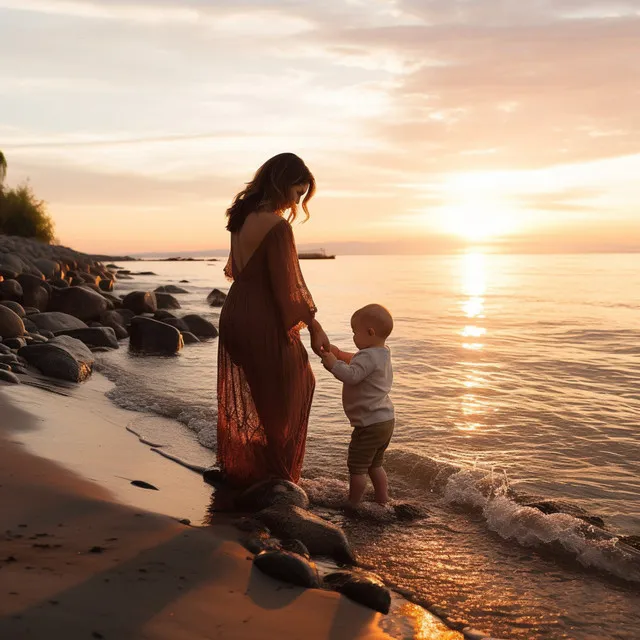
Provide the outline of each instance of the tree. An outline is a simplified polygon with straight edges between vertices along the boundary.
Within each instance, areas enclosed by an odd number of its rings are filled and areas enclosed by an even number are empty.
[[[46,210],[46,203],[36,198],[30,186],[25,183],[14,189],[3,189],[0,193],[0,233],[5,234],[33,238],[49,244],[54,241],[54,224]]]
[[[0,152],[0,188],[1,190],[7,171],[7,163],[6,158],[2,152],[1,150]]]

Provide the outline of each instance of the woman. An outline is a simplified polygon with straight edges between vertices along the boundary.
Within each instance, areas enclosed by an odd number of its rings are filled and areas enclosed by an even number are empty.
[[[227,211],[227,229],[231,234],[231,250],[225,274],[233,283],[221,312],[218,361],[218,461],[228,481],[235,485],[247,485],[266,478],[282,478],[295,482],[299,481],[304,455],[308,420],[315,384],[307,353],[300,339],[300,329],[306,326],[310,332],[312,348],[316,354],[329,349],[329,340],[315,317],[316,308],[301,274],[291,226],[297,215],[297,207],[303,194],[302,209],[309,218],[307,204],[316,190],[314,177],[301,159],[294,154],[284,153],[271,158],[258,170],[253,179],[236,197]]]

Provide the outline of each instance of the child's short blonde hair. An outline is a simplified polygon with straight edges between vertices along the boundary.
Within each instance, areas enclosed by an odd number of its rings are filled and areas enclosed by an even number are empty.
[[[377,304],[369,304],[355,311],[352,317],[352,321],[360,323],[361,322],[374,329],[376,335],[386,339],[391,333],[393,329],[393,319],[390,313],[384,306]]]

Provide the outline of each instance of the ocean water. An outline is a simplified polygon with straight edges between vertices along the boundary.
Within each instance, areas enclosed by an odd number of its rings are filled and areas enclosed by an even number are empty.
[[[413,502],[428,512],[428,517],[413,523],[398,522],[374,504],[365,505],[362,518],[345,518],[339,506],[347,488],[346,452],[350,432],[341,408],[340,386],[311,354],[318,384],[311,415],[303,482],[317,511],[345,527],[363,561],[396,588],[439,614],[504,639],[640,639],[640,553],[624,543],[625,537],[640,534],[640,255],[508,256],[470,253],[457,256],[340,256],[335,260],[302,262],[304,274],[319,310],[318,317],[333,342],[345,350],[353,349],[349,320],[355,308],[374,301],[388,306],[395,318],[395,330],[390,338],[395,374],[393,393],[398,425],[385,461],[394,499]],[[208,466],[215,458],[217,340],[187,347],[177,358],[135,357],[124,348],[100,356],[100,369],[116,383],[111,400],[135,411],[130,428],[166,453],[197,466]],[[121,267],[157,274],[118,282],[117,293],[186,281],[180,313],[197,312],[217,323],[218,311],[207,306],[205,297],[213,287],[228,289],[221,262],[122,262]],[[544,513],[525,504],[543,500],[560,513]],[[605,529],[589,524],[575,515],[603,519]],[[184,427],[158,417],[176,418]]]

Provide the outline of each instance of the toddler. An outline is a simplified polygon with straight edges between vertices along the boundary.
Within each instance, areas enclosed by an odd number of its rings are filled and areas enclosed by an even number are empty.
[[[342,397],[344,410],[353,428],[348,454],[348,465],[350,476],[349,503],[354,506],[360,502],[365,492],[367,473],[374,487],[376,503],[385,504],[388,500],[388,481],[383,465],[383,458],[394,429],[394,407],[388,395],[392,385],[393,374],[389,349],[385,343],[393,328],[393,320],[388,310],[379,304],[370,304],[356,311],[351,318],[354,343],[359,350],[355,354],[344,352],[332,344],[329,351],[322,351],[322,360],[324,367],[343,383]]]

